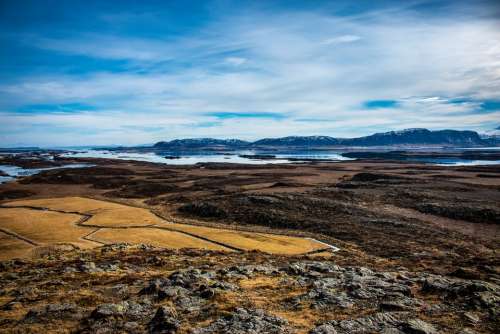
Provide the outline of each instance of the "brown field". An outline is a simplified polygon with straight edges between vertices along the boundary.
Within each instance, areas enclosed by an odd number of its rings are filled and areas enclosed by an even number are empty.
[[[27,257],[31,252],[34,246],[26,242],[0,231],[0,261],[7,260],[13,258],[18,258]]]
[[[167,225],[169,229],[173,229],[219,242],[243,250],[258,250],[275,254],[300,254],[326,248],[325,246],[312,240],[302,238],[279,235],[268,234],[237,231],[228,230],[213,228],[172,223]]]
[[[36,210],[21,208],[0,208],[0,227],[5,230],[9,231],[28,239],[38,245],[58,243],[69,243],[82,248],[89,248],[99,245],[81,238],[94,230],[91,228],[83,227],[75,225],[82,217],[75,214],[68,214],[56,212]]]
[[[229,251],[228,248],[187,235],[182,233],[152,228],[136,228],[132,230],[128,229],[101,229],[91,236],[93,240],[97,240],[107,244],[121,242],[125,242],[133,244],[142,243],[153,245],[159,247],[171,248],[175,249],[184,248],[198,248],[214,250],[224,250]]]
[[[17,201],[5,204],[8,206],[28,206],[68,212],[76,212],[84,214],[93,215],[90,219],[82,224],[87,225],[103,227],[123,227],[144,226],[153,225],[162,221],[148,210],[115,203],[79,197],[65,197],[63,198],[55,198]]]
[[[62,197],[45,199],[23,200],[4,203],[4,207],[0,209],[0,227],[17,234],[39,245],[67,243],[83,248],[94,247],[100,245],[121,242],[150,244],[156,246],[170,248],[197,248],[215,250],[256,250],[276,254],[300,254],[325,249],[324,245],[309,239],[271,234],[230,230],[165,222],[146,209],[104,201],[79,197]],[[12,256],[27,255],[26,251],[17,250],[17,245],[11,245]],[[19,239],[23,249],[30,244]],[[47,211],[32,209],[34,208],[47,209]],[[90,216],[86,221],[82,215]],[[100,228],[94,233],[96,227]],[[85,235],[87,240],[82,239]]]

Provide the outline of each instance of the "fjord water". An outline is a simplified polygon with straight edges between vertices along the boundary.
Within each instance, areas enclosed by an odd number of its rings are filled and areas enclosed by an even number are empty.
[[[0,176],[0,183],[11,181],[18,177],[27,176],[33,175],[45,170],[48,170],[64,168],[74,168],[89,167],[94,165],[82,163],[80,164],[73,164],[54,167],[42,168],[34,168],[28,169],[16,166],[8,165],[0,165],[0,171],[8,175],[6,176]]]
[[[182,152],[170,153],[167,152],[161,155],[155,153],[129,152],[120,152],[104,150],[86,150],[79,152],[72,152],[62,155],[68,157],[80,157],[101,158],[142,161],[175,165],[189,165],[199,163],[233,163],[252,164],[287,163],[296,162],[301,159],[306,160],[314,159],[319,160],[344,161],[353,159],[344,157],[339,153],[313,153],[303,152],[291,153],[287,152],[280,154],[273,154],[274,158],[270,159],[254,158],[248,156],[262,154],[259,152],[245,151],[230,153],[192,152],[186,153]],[[175,158],[165,158],[165,156],[175,156]]]
[[[84,149],[86,150],[74,150],[60,155],[64,157],[98,158],[140,161],[173,165],[191,165],[199,163],[229,163],[252,164],[262,165],[265,164],[276,164],[297,163],[311,161],[325,161],[336,162],[354,160],[354,159],[342,156],[342,151],[285,151],[277,153],[246,151],[226,153],[210,152],[165,152],[161,154],[150,152],[131,152],[104,150]],[[409,162],[412,161],[444,166],[464,166],[487,165],[495,165],[500,164],[500,160],[479,160],[456,158],[422,157],[417,157],[405,160]],[[0,165],[0,171],[4,172],[8,176],[0,176],[0,183],[11,181],[18,177],[33,175],[45,170],[64,168],[75,168],[92,166],[92,164],[74,164],[55,167],[26,169],[17,166],[5,165]]]
[[[63,156],[69,157],[78,157],[101,158],[141,161],[174,165],[189,165],[199,163],[231,163],[254,164],[272,164],[293,163],[309,161],[332,161],[330,162],[356,160],[342,155],[343,151],[283,151],[278,153],[274,153],[257,151],[244,151],[227,153],[207,152],[163,152],[161,155],[153,152],[130,152],[103,150],[84,150],[66,153]],[[456,158],[424,157],[418,157],[405,160],[440,165],[459,166],[482,165],[491,165],[500,164],[500,160],[483,160]],[[270,155],[274,158],[262,158],[261,155]],[[255,158],[250,156],[255,155]]]

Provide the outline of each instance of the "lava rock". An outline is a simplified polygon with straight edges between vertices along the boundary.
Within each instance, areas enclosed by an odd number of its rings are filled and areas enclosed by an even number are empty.
[[[333,326],[329,324],[323,324],[321,325],[316,327],[312,329],[309,333],[310,334],[337,334],[337,332]]]
[[[176,319],[177,315],[174,309],[166,306],[160,306],[156,312],[155,315],[149,324],[149,332],[152,334],[172,334],[177,332],[180,327],[180,322]]]
[[[403,325],[403,326],[405,333],[412,334],[433,334],[437,333],[437,332],[436,328],[432,325],[426,322],[419,319],[411,319]]]
[[[223,317],[216,320],[206,327],[193,330],[193,334],[223,333],[242,334],[255,334],[259,333],[282,334],[292,333],[292,330],[288,326],[288,322],[282,318],[266,314],[263,310],[252,310],[241,308],[237,308],[233,314],[227,317]]]

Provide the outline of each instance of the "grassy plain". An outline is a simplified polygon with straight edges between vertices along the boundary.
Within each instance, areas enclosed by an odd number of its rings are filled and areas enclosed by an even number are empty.
[[[127,242],[132,243],[144,243],[167,248],[197,248],[217,250],[230,250],[216,243],[220,243],[243,250],[258,250],[275,254],[301,254],[325,248],[325,246],[312,240],[288,236],[230,230],[165,222],[153,214],[149,210],[116,203],[79,197],[64,197],[57,198],[26,200],[16,201],[4,204],[13,208],[1,208],[0,222],[7,228],[25,237],[41,243],[60,243],[65,242],[85,247],[92,247],[98,244],[79,238],[92,232],[95,225],[102,228],[88,237],[101,243]],[[92,216],[80,226],[74,225],[81,217],[75,212]],[[69,212],[65,213],[37,210],[26,208],[14,208],[14,206],[22,206]],[[144,227],[154,224],[165,229]]]
[[[83,223],[83,225],[88,225],[106,227],[121,227],[144,226],[153,225],[162,221],[148,210],[141,208],[133,207],[116,203],[79,197],[64,197],[62,198],[54,198],[17,201],[5,204],[8,206],[27,206],[45,208],[68,212],[76,212],[84,214],[93,215],[90,219]]]
[[[57,243],[69,243],[84,248],[97,247],[96,243],[82,239],[83,236],[93,231],[93,228],[84,227],[75,225],[82,217],[76,214],[71,214],[22,208],[0,208],[0,228],[14,233],[30,240],[39,245],[43,245]]]
[[[28,257],[34,247],[34,246],[28,243],[17,238],[0,231],[0,261],[16,258]]]
[[[187,235],[182,233],[152,228],[135,228],[133,229],[101,229],[92,235],[92,239],[108,244],[110,243],[125,242],[133,244],[142,243],[153,245],[159,247],[172,248],[176,249],[183,248],[197,248],[215,250],[229,250],[228,248]]]
[[[279,235],[228,230],[222,229],[198,226],[171,223],[167,225],[169,229],[173,229],[219,242],[244,250],[259,250],[265,252],[276,254],[300,254],[326,248],[326,246],[309,239]]]

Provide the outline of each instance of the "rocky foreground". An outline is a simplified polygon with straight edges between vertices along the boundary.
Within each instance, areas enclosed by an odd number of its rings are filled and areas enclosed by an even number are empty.
[[[269,255],[258,252],[238,253],[210,252],[199,250],[166,250],[143,245],[134,246],[116,244],[89,251],[70,249],[49,249],[35,260],[12,260],[0,264],[0,333],[11,333],[223,333],[403,333],[420,334],[443,333],[494,333],[499,329],[500,299],[500,286],[491,281],[442,276],[425,272],[413,272],[405,268],[377,269],[349,264],[349,260],[340,255],[286,257]]]

